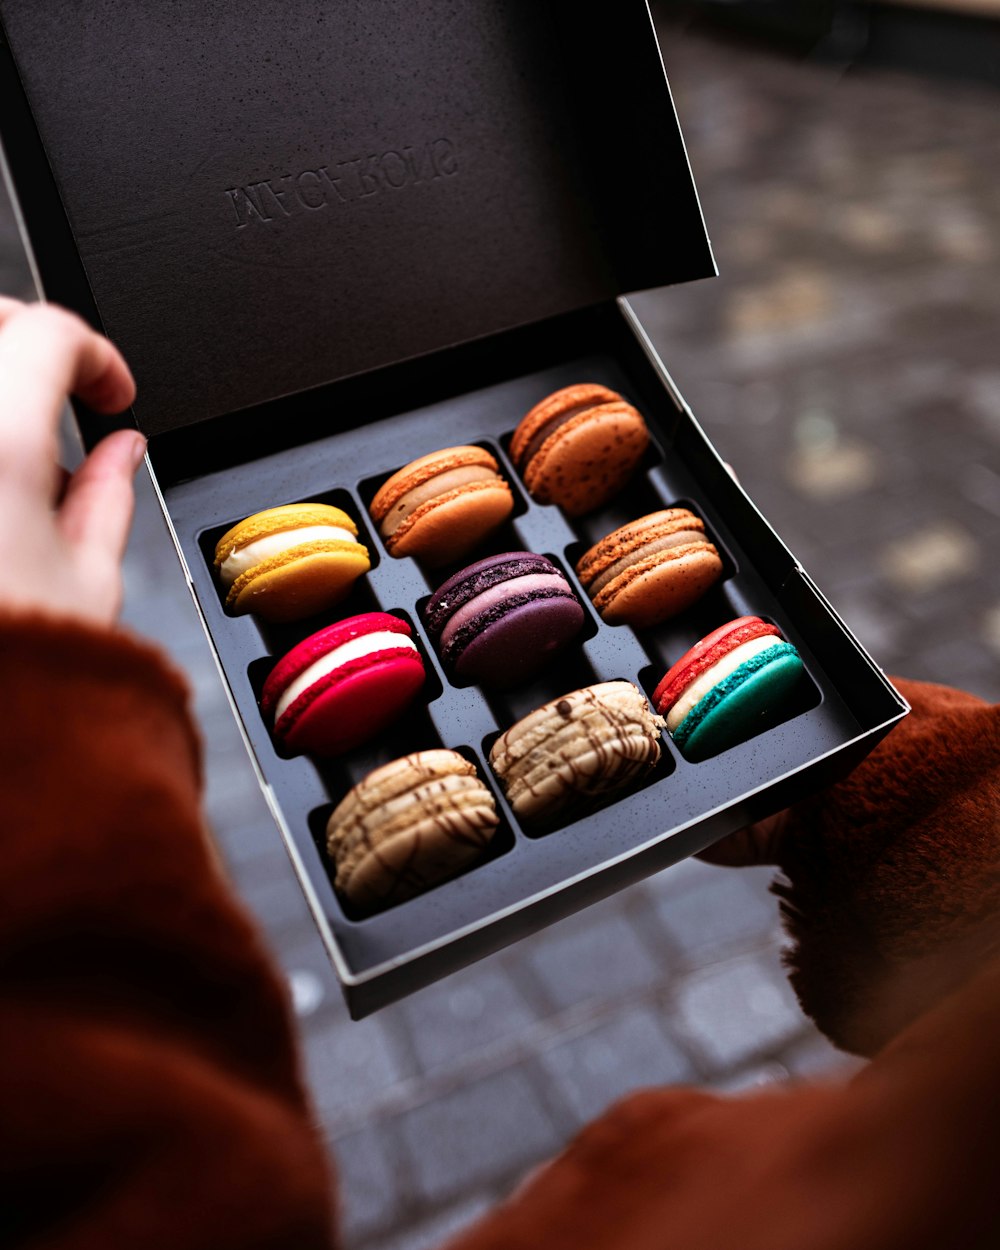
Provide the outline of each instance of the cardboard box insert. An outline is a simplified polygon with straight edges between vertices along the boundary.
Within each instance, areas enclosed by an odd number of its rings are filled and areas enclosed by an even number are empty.
[[[453,968],[689,853],[840,772],[863,754],[900,710],[896,696],[732,479],[637,333],[627,308],[610,305],[423,362],[387,390],[409,394],[413,408],[164,487],[164,497],[244,729],[356,1012]],[[799,701],[763,732],[710,760],[691,764],[665,736],[661,762],[639,786],[542,832],[520,827],[488,765],[488,751],[497,734],[541,703],[592,682],[624,677],[650,694],[663,673],[693,642],[728,619],[750,613],[770,619],[800,649],[809,676]],[[496,456],[518,500],[511,521],[474,555],[524,548],[548,555],[566,574],[588,612],[582,637],[531,684],[500,692],[451,683],[423,626],[423,606],[448,571],[428,575],[414,560],[389,557],[366,511],[380,483],[405,462],[450,442],[480,443]],[[454,747],[471,760],[495,796],[503,821],[488,854],[459,877],[373,916],[354,917],[335,894],[324,846],[326,818],[348,789],[373,768],[407,752],[434,746]],[[411,624],[428,669],[427,685],[415,708],[378,742],[331,761],[282,757],[258,711],[259,691],[276,658],[327,621],[369,610],[395,611]],[[315,498],[342,506],[357,520],[374,559],[372,570],[332,614],[292,625],[276,626],[228,616],[210,566],[217,538],[235,521],[262,507]],[[543,395],[579,379],[601,382],[633,399],[651,426],[652,446],[629,486],[609,506],[574,521],[529,499],[506,451],[519,417]],[[724,557],[724,577],[696,606],[661,626],[641,632],[600,622],[575,576],[575,561],[589,545],[625,521],[676,503],[693,507]],[[334,419],[354,397],[335,387],[311,402]]]

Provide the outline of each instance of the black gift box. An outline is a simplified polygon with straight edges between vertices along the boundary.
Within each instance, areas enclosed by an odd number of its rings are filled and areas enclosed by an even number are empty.
[[[361,1015],[696,850],[844,773],[904,714],[907,708],[730,475],[680,397],[621,292],[710,275],[715,271],[648,13],[641,0],[598,12],[554,4],[297,2],[253,12],[228,0],[182,0],[144,8],[135,0],[0,0],[0,132],[38,275],[47,297],[75,308],[119,342],[140,383],[134,419],[150,439],[149,459],[180,554],[263,787],[355,1016]],[[665,738],[662,762],[639,788],[542,834],[519,826],[486,762],[495,735],[543,701],[590,682],[627,677],[650,693],[665,670],[704,633],[745,612],[769,617],[800,650],[810,679],[782,722],[723,754],[693,765]],[[366,512],[379,483],[410,459],[453,443],[480,443],[495,453],[516,494],[515,515],[487,548],[542,551],[564,569],[588,608],[583,640],[530,685],[498,694],[449,682],[422,627],[421,609],[435,584],[414,561],[389,558]],[[321,843],[329,810],[369,769],[400,754],[439,744],[461,749],[494,792],[503,820],[488,857],[459,877],[367,919],[349,915],[334,892]],[[330,619],[376,608],[398,612],[412,623],[429,672],[422,702],[379,742],[330,762],[281,756],[257,707],[261,686],[277,656]],[[374,562],[347,602],[326,618],[280,628],[226,615],[210,567],[216,539],[233,523],[262,508],[309,498],[340,504],[359,522]],[[599,381],[628,396],[648,419],[653,443],[632,484],[613,504],[574,522],[528,498],[506,452],[511,432],[524,412],[554,388],[578,381]],[[682,617],[643,633],[599,622],[572,571],[581,551],[620,523],[677,502],[698,511],[725,560],[725,579]],[[106,424],[79,409],[85,441],[96,441]]]

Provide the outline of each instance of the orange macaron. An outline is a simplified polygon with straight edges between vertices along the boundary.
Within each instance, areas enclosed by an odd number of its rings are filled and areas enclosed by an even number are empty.
[[[680,507],[650,513],[613,531],[583,555],[575,569],[602,619],[611,624],[625,624],[640,628],[651,627],[679,613],[698,600],[722,575],[723,565],[717,549],[705,534],[704,522],[688,509]]]
[[[391,557],[414,556],[430,566],[441,566],[465,556],[509,517],[515,505],[511,488],[499,471],[498,461],[488,450],[475,445],[446,448],[413,461],[387,479],[373,498],[369,509]]]
[[[622,489],[647,448],[649,437],[646,423],[636,408],[616,392],[599,384],[587,383],[561,388],[535,405],[520,422],[511,439],[510,452],[531,496],[540,503],[559,505],[569,516],[579,516],[608,502]]]

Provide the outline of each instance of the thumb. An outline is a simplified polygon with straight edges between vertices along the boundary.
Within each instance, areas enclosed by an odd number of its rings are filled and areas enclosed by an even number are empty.
[[[133,477],[145,451],[146,440],[136,430],[120,430],[110,435],[95,447],[69,481],[58,516],[60,529],[69,543],[77,549],[85,564],[90,559],[106,565],[109,560],[119,565],[126,545],[134,507]]]

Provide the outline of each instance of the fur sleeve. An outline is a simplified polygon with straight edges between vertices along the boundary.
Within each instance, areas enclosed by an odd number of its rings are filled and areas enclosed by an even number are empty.
[[[124,636],[68,622],[26,618],[0,620],[0,683],[5,705],[0,727],[4,812],[0,840],[0,1107],[4,1234],[13,1241],[63,1248],[141,1246],[144,1250],[330,1244],[329,1180],[298,1075],[284,992],[248,922],[222,880],[200,821],[198,749],[183,684],[152,650]]]
[[[912,704],[913,711],[843,783],[793,810],[782,843],[781,864],[786,880],[776,885],[793,945],[788,957],[791,980],[803,1006],[828,1036],[843,1049],[869,1055],[989,958],[997,944],[989,921],[1000,905],[1000,708],[945,687],[902,681],[897,684]]]

